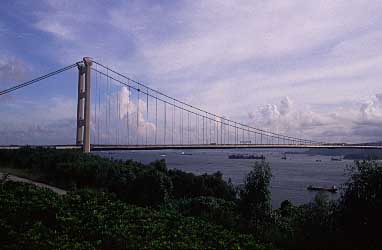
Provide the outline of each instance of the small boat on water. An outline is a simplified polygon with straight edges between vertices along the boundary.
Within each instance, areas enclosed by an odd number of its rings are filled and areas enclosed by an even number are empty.
[[[337,188],[334,184],[333,186],[329,188],[323,187],[317,187],[310,185],[306,188],[310,191],[325,191],[334,193],[337,192]]]
[[[227,157],[230,159],[257,159],[264,160],[265,158],[265,156],[263,155],[245,154],[231,154]]]
[[[322,160],[318,159],[317,158],[316,162],[322,162]]]
[[[287,160],[287,157],[285,153],[281,159],[286,160]]]
[[[191,155],[193,154],[189,153],[181,152],[181,155]]]
[[[335,158],[337,157],[332,157],[331,160],[334,161],[342,161],[342,158],[341,157]]]

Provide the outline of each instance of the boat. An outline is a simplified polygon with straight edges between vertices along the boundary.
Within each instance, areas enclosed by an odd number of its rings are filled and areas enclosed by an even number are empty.
[[[285,153],[281,159],[286,160],[287,160],[286,154]]]
[[[265,156],[263,155],[245,154],[231,154],[227,157],[230,159],[257,159],[264,160],[265,158]]]
[[[159,156],[163,157],[166,157],[166,154],[162,154]]]
[[[337,158],[333,157],[330,159],[333,161],[342,161],[342,158],[341,157]]]
[[[181,152],[181,155],[191,155],[193,154],[189,153]]]
[[[306,188],[310,191],[325,191],[334,193],[338,191],[336,190],[338,190],[336,186],[334,184],[333,186],[329,188],[323,187],[317,187],[310,185]]]
[[[322,160],[318,159],[317,158],[316,162],[322,162]]]

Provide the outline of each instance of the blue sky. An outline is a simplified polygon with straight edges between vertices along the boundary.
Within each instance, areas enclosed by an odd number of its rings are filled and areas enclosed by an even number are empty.
[[[262,1],[74,1],[12,1],[2,0],[0,11],[0,89],[79,60],[84,56],[89,56],[155,88],[207,110],[268,130],[325,141],[373,141],[382,139],[382,98],[381,94],[382,50],[382,1],[278,1],[274,0]],[[2,125],[1,130],[8,138],[13,136],[12,124],[17,123],[18,130],[35,131],[38,123],[42,121],[39,115],[44,109],[40,99],[45,99],[51,109],[43,120],[46,127],[57,127],[58,120],[73,119],[75,104],[75,71],[47,86],[23,91],[16,97],[2,98]],[[22,103],[36,106],[26,114],[18,108],[16,113],[9,111]],[[55,111],[59,110],[60,118]]]

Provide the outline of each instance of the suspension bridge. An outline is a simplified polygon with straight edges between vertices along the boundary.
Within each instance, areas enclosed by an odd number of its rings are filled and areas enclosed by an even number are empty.
[[[42,145],[45,146],[59,148],[82,148],[85,153],[94,150],[134,150],[173,149],[265,148],[345,148],[382,149],[382,146],[336,143],[332,144],[275,133],[234,121],[218,114],[214,114],[149,87],[124,75],[86,56],[83,60],[34,79],[0,91],[0,96],[6,95],[67,71],[77,68],[78,72],[76,141],[67,145]],[[17,148],[23,145],[6,145],[1,148]]]

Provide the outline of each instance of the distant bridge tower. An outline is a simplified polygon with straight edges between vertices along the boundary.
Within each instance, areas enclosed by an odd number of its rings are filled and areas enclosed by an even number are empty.
[[[90,153],[90,107],[91,85],[91,71],[92,61],[90,57],[84,57],[83,62],[77,63],[78,71],[78,92],[77,115],[77,122],[76,145],[82,145],[84,153]]]

